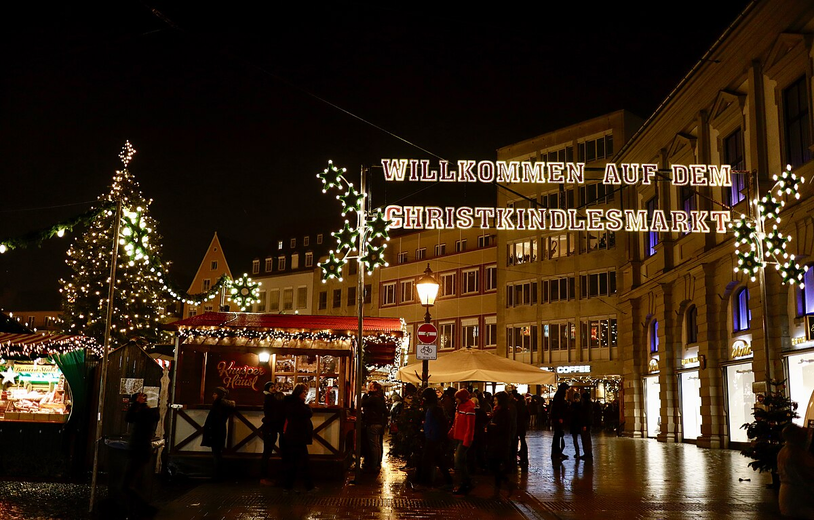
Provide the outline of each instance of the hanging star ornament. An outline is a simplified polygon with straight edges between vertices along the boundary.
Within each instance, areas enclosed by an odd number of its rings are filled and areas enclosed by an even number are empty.
[[[342,185],[343,175],[346,171],[346,168],[338,169],[330,159],[328,162],[328,167],[321,173],[317,174],[317,178],[321,180],[323,184],[323,193],[326,193],[330,189],[334,187],[341,189]]]
[[[758,256],[754,248],[746,252],[736,251],[736,253],[738,264],[734,269],[735,272],[742,271],[750,275],[752,281],[755,281],[758,270],[764,266],[763,262],[758,257]]]
[[[18,375],[10,366],[6,371],[0,373],[3,378],[2,384],[4,385],[8,383],[14,384],[15,379]]]
[[[368,240],[372,240],[380,237],[389,240],[389,231],[392,221],[384,219],[383,212],[378,211],[373,219],[368,222],[369,233]]]
[[[800,198],[800,188],[804,181],[803,177],[798,177],[791,171],[791,165],[787,165],[786,169],[780,175],[774,174],[773,180],[777,181],[777,192],[778,196],[782,196],[783,193],[789,195],[793,194],[797,200]]]
[[[777,200],[773,195],[769,194],[761,198],[761,200],[756,204],[759,210],[760,220],[773,219],[780,221],[779,214],[782,208],[785,204],[785,201]]]
[[[341,275],[342,266],[344,265],[345,261],[337,258],[334,251],[330,251],[328,258],[325,262],[319,264],[323,272],[322,277],[323,283],[332,278],[337,278],[340,282],[344,280]]]
[[[128,140],[120,152],[119,156],[123,163],[126,169],[136,152],[135,148],[131,144]]]
[[[357,249],[356,242],[360,233],[355,229],[351,229],[349,222],[346,220],[342,230],[330,233],[332,236],[337,239],[338,245],[338,251],[342,251],[345,249],[352,251]]]
[[[231,286],[229,299],[238,305],[241,311],[244,311],[252,305],[259,302],[259,282],[253,282],[246,272],[242,277],[232,282]]]
[[[776,263],[776,267],[780,273],[783,283],[799,284],[800,288],[804,288],[806,286],[803,282],[805,274],[808,270],[808,266],[801,267],[795,260],[793,255],[791,255],[788,261],[781,265]]]
[[[729,228],[733,230],[735,235],[736,245],[744,244],[748,243],[755,230],[755,226],[741,214],[740,218],[729,224]]]
[[[764,238],[764,255],[768,258],[772,256],[782,256],[787,259],[786,246],[791,240],[791,236],[785,236],[781,233],[779,231],[775,224],[772,231],[767,234]]]
[[[361,208],[361,204],[365,196],[364,194],[360,193],[354,188],[352,184],[348,184],[348,191],[343,195],[336,196],[343,203],[342,216],[345,216],[352,211],[358,212]]]
[[[359,259],[367,267],[367,271],[370,275],[376,267],[385,267],[389,265],[384,258],[384,251],[388,245],[384,244],[378,246],[368,243],[366,246],[366,254]]]

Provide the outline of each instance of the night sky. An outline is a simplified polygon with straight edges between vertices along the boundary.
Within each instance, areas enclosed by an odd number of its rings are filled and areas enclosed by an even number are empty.
[[[381,158],[494,159],[497,148],[624,107],[646,119],[741,11],[746,2],[686,2],[668,7],[670,12],[642,12],[636,3],[615,3],[597,8],[588,3],[489,3],[480,9],[469,3],[396,3],[314,2],[280,8],[279,3],[134,2],[120,1],[96,5],[36,4],[5,10],[0,50],[3,67],[0,85],[0,237],[15,237],[82,213],[109,188],[123,143],[129,139],[138,151],[130,169],[140,183],[163,237],[164,254],[178,283],[188,285],[214,232],[262,255],[273,239],[338,229],[340,203],[322,194],[316,175],[331,158],[356,180],[361,165],[378,165]],[[70,236],[31,250],[19,250],[0,255],[0,307],[11,311],[58,308],[58,279],[69,274],[64,262]],[[494,190],[469,187],[454,192],[424,185],[386,186],[378,170],[371,171],[373,203],[474,205],[494,200]],[[231,265],[235,273],[249,265]]]

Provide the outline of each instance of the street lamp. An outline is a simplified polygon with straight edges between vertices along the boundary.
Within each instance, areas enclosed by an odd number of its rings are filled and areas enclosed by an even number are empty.
[[[432,275],[432,271],[428,263],[423,277],[418,280],[416,284],[416,288],[421,305],[427,309],[424,318],[424,323],[431,323],[431,317],[429,309],[434,305],[439,290],[440,284]],[[422,362],[422,387],[427,387],[429,375],[428,372],[428,360],[424,359]]]

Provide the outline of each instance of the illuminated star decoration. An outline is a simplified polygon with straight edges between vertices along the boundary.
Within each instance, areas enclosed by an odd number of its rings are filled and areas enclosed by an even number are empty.
[[[380,237],[389,241],[389,229],[392,221],[385,220],[381,211],[377,211],[375,217],[368,222],[369,232],[370,233],[368,238],[371,240]]]
[[[341,188],[342,175],[346,172],[345,168],[340,169],[335,166],[331,160],[328,160],[328,166],[321,174],[317,174],[317,178],[321,179],[323,186],[323,193],[326,193],[330,189],[334,187]]]
[[[242,277],[232,282],[231,286],[229,299],[237,304],[242,312],[253,304],[259,303],[259,282],[253,282],[246,272]]]
[[[778,201],[773,195],[769,194],[761,199],[757,204],[760,212],[760,217],[762,220],[769,219],[774,219],[780,222],[779,214],[781,209],[785,204],[784,200]]]
[[[337,239],[338,245],[338,250],[341,251],[347,248],[349,250],[356,250],[357,248],[356,242],[359,234],[358,230],[350,228],[349,221],[346,220],[343,229],[339,231],[330,233]]]
[[[337,199],[341,200],[343,205],[342,216],[346,215],[352,211],[358,212],[361,208],[361,203],[365,196],[365,195],[356,191],[352,184],[348,184],[348,191],[343,195],[338,195]]]
[[[750,276],[751,281],[755,281],[758,270],[764,266],[763,262],[759,258],[757,252],[753,249],[745,252],[738,251],[736,252],[738,265],[734,268],[735,272],[742,271],[746,273]]]
[[[15,379],[18,375],[13,369],[9,367],[6,371],[0,373],[3,377],[3,381],[2,384],[4,385],[8,383],[14,384]]]
[[[742,215],[741,215],[739,219],[729,224],[730,229],[734,230],[736,242],[736,247],[739,245],[748,243],[755,231],[754,225],[750,222]]]
[[[130,266],[134,265],[138,261],[147,264],[150,260],[148,249],[149,235],[153,229],[147,227],[146,223],[142,217],[142,207],[137,207],[135,211],[123,210],[120,244],[124,246],[124,250],[130,258]]]
[[[786,253],[786,246],[791,239],[791,236],[783,236],[783,234],[779,232],[775,224],[772,231],[767,234],[764,238],[764,253],[765,257],[778,256],[783,256],[783,258],[788,258],[788,253]]]
[[[805,274],[810,267],[806,266],[802,267],[794,261],[794,255],[790,255],[789,261],[788,261],[781,266],[779,263],[775,265],[781,276],[783,283],[798,283],[801,289],[805,288],[805,284],[803,282]]]
[[[136,151],[129,141],[126,142],[119,155],[119,157],[122,161],[126,169],[129,164],[136,153]]]
[[[324,262],[319,264],[323,271],[322,279],[323,283],[332,278],[337,278],[340,282],[343,281],[341,273],[342,267],[346,262],[337,258],[334,251],[330,251],[328,259]]]
[[[773,180],[777,181],[777,193],[779,197],[784,193],[788,195],[793,194],[797,200],[800,198],[800,186],[805,182],[803,177],[797,177],[791,170],[791,165],[787,165],[786,169],[779,175],[774,175]]]
[[[360,258],[361,262],[366,266],[368,274],[371,274],[376,267],[385,267],[389,265],[384,258],[384,251],[387,246],[385,243],[380,246],[376,246],[369,243],[366,246],[366,254]]]

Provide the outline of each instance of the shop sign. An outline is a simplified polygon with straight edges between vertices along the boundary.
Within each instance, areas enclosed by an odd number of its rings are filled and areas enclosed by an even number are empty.
[[[266,373],[265,369],[261,367],[237,364],[234,360],[228,361],[222,359],[217,365],[218,376],[222,383],[222,386],[228,390],[241,389],[250,389],[256,391],[261,391],[262,387],[257,385],[261,375]]]
[[[726,233],[731,216],[729,211],[683,210],[656,210],[649,214],[646,210],[586,209],[583,215],[575,209],[560,209],[472,207],[407,206],[389,205],[384,209],[384,217],[396,229],[467,229],[471,228],[507,230],[605,231],[707,233]],[[585,164],[569,162],[493,161],[458,160],[457,167],[442,159],[436,167],[431,167],[429,160],[407,159],[381,159],[385,182],[418,182],[536,184],[585,184]],[[692,165],[671,165],[671,183],[676,186],[731,186],[731,166],[696,164]],[[608,163],[605,168],[602,184],[613,187],[625,185],[653,184],[659,174],[657,164],[622,163],[618,164]]]
[[[806,338],[809,340],[814,340],[814,316],[810,315],[805,316],[806,332]]]
[[[692,357],[681,359],[681,363],[682,367],[694,367],[699,365],[699,358],[696,356]]]
[[[753,353],[751,347],[751,343],[744,340],[736,340],[733,344],[731,350],[731,354],[730,359],[736,359],[746,357],[751,357]]]
[[[812,341],[813,340],[810,340],[804,336],[801,336],[793,338],[792,337],[791,342],[792,346],[799,346],[803,345]]]
[[[581,365],[579,366],[560,366],[556,367],[556,373],[559,374],[590,373],[590,365]]]
[[[29,383],[57,383],[60,379],[61,373],[56,365],[48,364],[37,363],[33,364],[15,364],[14,369],[17,373],[17,377],[21,381]]]
[[[649,361],[648,366],[648,373],[652,373],[659,372],[659,366],[658,362],[659,360],[655,358],[653,358]]]

